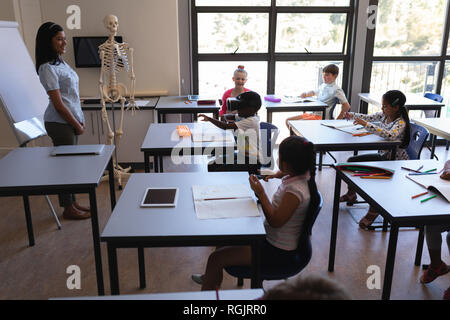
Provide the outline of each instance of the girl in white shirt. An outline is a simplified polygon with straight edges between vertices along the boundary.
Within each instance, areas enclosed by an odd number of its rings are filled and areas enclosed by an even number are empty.
[[[315,170],[315,154],[313,150],[313,144],[301,137],[291,136],[281,142],[279,149],[279,170],[275,175],[267,176],[265,180],[276,178],[282,179],[282,183],[270,201],[262,185],[254,174],[249,177],[250,186],[260,201],[265,217],[264,225],[266,230],[266,238],[262,245],[261,252],[261,265],[266,266],[275,264],[278,266],[293,263],[297,252],[297,245],[310,202],[310,194],[317,194],[317,187],[314,180]],[[217,248],[209,257],[204,275],[193,275],[191,279],[202,285],[202,290],[213,290],[221,284],[223,277],[223,268],[228,266],[251,265],[251,246],[230,246]]]

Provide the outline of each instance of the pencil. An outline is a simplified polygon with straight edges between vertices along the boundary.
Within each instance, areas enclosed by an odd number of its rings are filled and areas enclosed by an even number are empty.
[[[402,167],[400,168],[408,171],[410,171],[418,173],[423,173],[417,170],[411,169],[406,167]],[[419,167],[419,170],[423,167],[423,165],[420,169]]]
[[[355,174],[352,176],[384,176],[387,174],[383,173],[363,173],[359,174]]]
[[[433,175],[438,173],[434,172],[430,172],[426,173],[425,172],[421,173],[413,173],[407,174],[411,176],[427,175]]]
[[[422,165],[416,170],[419,171],[423,168],[423,165]]]
[[[428,194],[428,191],[417,195],[415,195],[410,198],[414,199],[424,195]]]
[[[421,203],[425,202],[434,198],[438,196],[436,195],[434,195],[430,197],[423,200],[421,200]]]
[[[366,179],[391,179],[391,177],[389,176],[362,176],[359,178]]]

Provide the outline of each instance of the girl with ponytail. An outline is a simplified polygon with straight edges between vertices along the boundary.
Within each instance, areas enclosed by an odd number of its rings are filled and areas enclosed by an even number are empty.
[[[390,141],[397,140],[401,141],[400,145],[397,149],[395,156],[395,160],[408,160],[409,158],[406,149],[408,147],[410,139],[410,123],[407,110],[405,106],[406,98],[402,92],[397,90],[392,90],[385,93],[382,97],[382,111],[371,115],[355,113],[346,113],[345,119],[353,119],[355,124],[359,124],[365,127],[367,131],[380,136]],[[374,154],[366,154],[349,158],[347,162],[383,161],[391,159],[391,151],[381,150]],[[370,207],[368,213],[363,217],[359,223],[361,228],[366,228],[370,226],[379,214],[373,207]],[[340,198],[340,202],[356,202],[357,196],[354,191],[349,189],[347,193]]]
[[[261,252],[261,266],[268,266],[290,265],[295,262],[300,234],[306,219],[310,206],[317,206],[319,200],[315,179],[315,156],[312,143],[301,137],[291,136],[282,141],[279,147],[279,171],[274,175],[265,177],[265,179],[280,178],[282,182],[270,201],[261,183],[254,174],[249,177],[250,186],[260,200],[265,217],[264,226],[266,230],[266,238],[262,245]],[[209,257],[204,275],[197,274],[192,276],[193,280],[202,285],[202,290],[213,290],[222,283],[223,275],[223,268],[227,266],[246,265],[251,265],[251,246],[246,246],[218,247]]]
[[[239,65],[235,71],[234,72],[232,79],[235,84],[235,87],[224,92],[223,96],[222,97],[222,107],[219,113],[221,117],[228,113],[227,108],[227,99],[231,97],[232,98],[236,97],[245,92],[252,91],[248,89],[244,87],[244,86],[247,81],[248,74],[243,65]]]

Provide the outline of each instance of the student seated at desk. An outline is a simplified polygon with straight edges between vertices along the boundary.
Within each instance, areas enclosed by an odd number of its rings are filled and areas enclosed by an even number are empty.
[[[370,115],[355,113],[346,113],[345,118],[354,120],[354,123],[364,126],[367,131],[380,136],[390,141],[397,140],[402,141],[396,152],[395,160],[408,160],[409,158],[406,149],[408,147],[410,139],[410,123],[407,111],[405,107],[406,99],[405,95],[401,91],[393,90],[385,93],[382,98],[382,112],[377,113]],[[391,159],[391,151],[380,151],[378,153],[372,154],[365,154],[348,158],[347,162],[357,162],[382,161]],[[379,214],[373,207],[370,207],[368,213],[360,220],[359,225],[362,228],[367,228],[373,223]],[[340,202],[355,202],[357,198],[355,191],[349,189],[347,193],[340,197]],[[377,124],[374,123],[376,120]]]
[[[343,115],[351,108],[344,93],[342,89],[336,84],[336,80],[339,74],[339,69],[335,64],[331,64],[326,66],[323,70],[322,77],[324,82],[317,90],[306,92],[301,94],[301,98],[305,98],[309,97],[316,96],[318,100],[328,104],[328,107],[326,111],[326,119],[331,119],[330,111],[335,102],[337,98],[342,105],[342,109],[337,119],[341,119],[345,116]],[[286,119],[286,125],[289,129],[288,121],[297,120],[302,120],[302,115],[296,116]]]
[[[310,194],[317,194],[317,187],[315,183],[315,154],[313,150],[313,144],[301,137],[291,136],[282,141],[279,147],[279,171],[274,175],[265,177],[265,181],[275,177],[283,180],[270,201],[262,185],[254,174],[249,177],[250,186],[260,200],[265,217],[264,225],[266,232],[266,238],[261,247],[261,265],[281,265],[293,263],[295,258],[298,241],[302,227],[310,202]],[[223,275],[223,268],[227,266],[244,265],[251,265],[251,246],[218,247],[209,257],[204,275],[196,274],[192,276],[193,281],[202,285],[202,290],[213,290],[222,283]],[[313,181],[313,190],[309,190],[309,180]]]
[[[236,98],[239,100],[238,111],[234,122],[230,123],[214,119],[202,114],[199,115],[203,121],[208,121],[220,128],[225,130],[232,129],[237,131],[237,145],[238,153],[234,155],[233,164],[240,165],[248,165],[249,173],[257,174],[260,167],[260,159],[262,159],[262,154],[260,148],[260,120],[257,113],[261,106],[261,98],[258,93],[250,91],[241,94]],[[226,154],[208,165],[208,171],[223,171],[224,164],[229,164],[226,158]],[[231,171],[232,169],[230,166],[228,166]]]
[[[429,283],[433,281],[439,276],[446,274],[450,271],[450,267],[446,263],[442,261],[441,256],[442,237],[441,233],[442,233],[447,231],[446,242],[450,253],[450,226],[444,226],[444,227],[437,225],[431,225],[429,226],[425,226],[425,231],[427,246],[429,252],[430,260],[430,264],[427,270],[426,269],[420,279],[421,283],[425,284]],[[443,300],[450,300],[450,286],[444,293]]]
[[[222,107],[219,113],[222,120],[224,120],[224,116],[228,113],[227,106],[227,102],[228,98],[232,98],[236,97],[245,92],[249,92],[250,90],[244,87],[245,83],[246,83],[248,78],[248,74],[243,65],[239,65],[234,72],[232,79],[235,85],[235,87],[224,92],[222,99]]]

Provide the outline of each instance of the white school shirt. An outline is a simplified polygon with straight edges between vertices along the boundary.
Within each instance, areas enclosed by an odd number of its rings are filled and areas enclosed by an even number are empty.
[[[269,243],[278,248],[289,251],[294,250],[297,248],[298,241],[307,212],[310,200],[310,194],[308,185],[308,181],[310,177],[309,173],[304,175],[292,177],[287,176],[282,178],[282,182],[275,193],[272,198],[272,205],[276,210],[279,206],[283,197],[286,192],[291,193],[299,199],[300,203],[299,205],[290,218],[284,225],[278,228],[271,227],[266,219],[264,222],[264,226],[266,231],[266,238]]]
[[[247,156],[251,158],[255,158],[261,161],[262,157],[260,142],[261,141],[260,130],[260,119],[258,115],[255,115],[250,117],[244,118],[240,118],[241,120],[235,122],[237,129],[235,133],[237,137],[237,148],[239,153],[243,153]]]
[[[318,100],[325,103],[329,106],[326,110],[326,119],[331,119],[331,115],[329,113],[331,109],[335,102],[336,97],[338,99],[340,104],[349,103],[342,89],[334,82],[330,84],[323,83],[319,86],[318,90],[315,90],[314,92]]]
[[[84,115],[81,107],[79,93],[79,78],[75,71],[65,62],[62,62],[58,65],[53,65],[47,62],[39,66],[39,75],[40,81],[46,91],[60,90],[61,97],[64,104],[80,123],[84,123]],[[44,115],[44,121],[49,122],[67,123],[59,114],[56,110],[50,98],[49,103]]]

